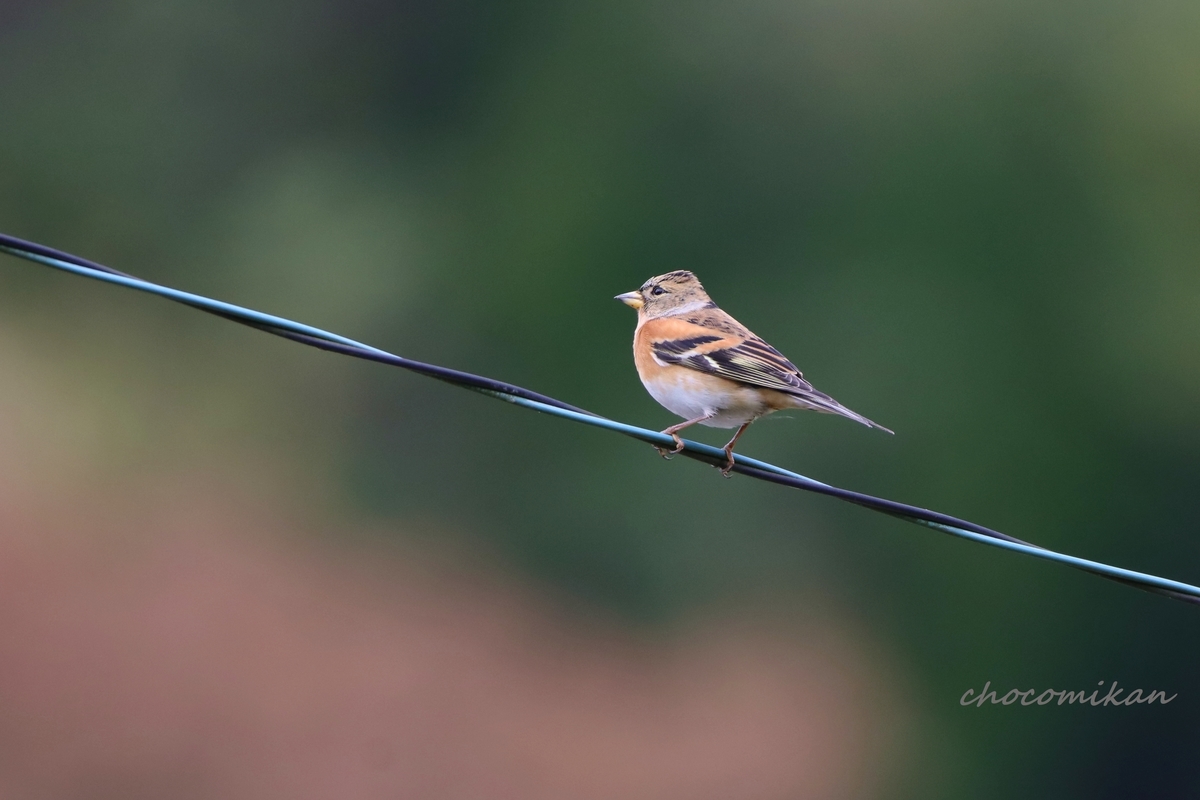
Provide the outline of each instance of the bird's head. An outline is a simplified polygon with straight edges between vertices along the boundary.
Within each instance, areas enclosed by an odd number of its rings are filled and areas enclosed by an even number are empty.
[[[646,281],[640,289],[619,295],[614,298],[638,310],[640,315],[646,318],[653,318],[691,312],[698,309],[716,307],[713,303],[694,274],[683,269],[654,277]]]

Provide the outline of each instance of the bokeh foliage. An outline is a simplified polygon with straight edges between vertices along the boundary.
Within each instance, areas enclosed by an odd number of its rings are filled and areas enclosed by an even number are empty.
[[[512,381],[614,417],[656,427],[670,421],[637,384],[628,349],[633,317],[608,298],[668,269],[694,269],[721,304],[789,355],[818,387],[897,431],[895,439],[816,414],[761,422],[746,436],[744,450],[825,481],[950,512],[1057,549],[1192,582],[1200,578],[1200,191],[1200,5],[1182,2],[1037,4],[1020,2],[578,3],[162,2],[17,4],[0,9],[0,227],[155,280],[314,323],[406,355]],[[455,528],[507,568],[654,632],[709,607],[750,602],[820,614],[826,605],[861,620],[922,708],[919,765],[896,796],[1013,797],[1187,796],[1198,789],[1195,610],[1072,572],[952,541],[833,503],[659,459],[650,450],[371,365],[342,363],[178,310],[6,262],[0,274],[6,314],[30,331],[67,344],[102,385],[140,379],[160,388],[162,404],[138,410],[113,402],[112,458],[150,461],[161,446],[212,455],[204,436],[165,441],[153,434],[155,415],[191,416],[281,454],[353,514]],[[957,696],[983,684],[1070,688],[1112,679],[1181,693],[1165,710],[964,710]]]

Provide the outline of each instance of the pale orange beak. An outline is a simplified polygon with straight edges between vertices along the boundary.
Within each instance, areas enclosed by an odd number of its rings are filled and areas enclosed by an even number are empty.
[[[627,305],[635,309],[640,309],[644,306],[644,301],[639,291],[632,291],[617,295],[614,299],[618,300]]]

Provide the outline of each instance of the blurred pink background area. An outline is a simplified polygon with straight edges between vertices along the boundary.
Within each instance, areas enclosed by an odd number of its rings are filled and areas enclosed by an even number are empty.
[[[7,351],[0,415],[0,797],[317,798],[836,798],[872,795],[893,768],[898,700],[863,644],[826,618],[788,621],[722,609],[667,632],[648,632],[573,607],[475,556],[403,544],[348,527],[365,524],[273,488],[270,464],[226,463],[221,476],[201,465],[146,463],[89,446],[87,397],[66,390],[71,379]]]

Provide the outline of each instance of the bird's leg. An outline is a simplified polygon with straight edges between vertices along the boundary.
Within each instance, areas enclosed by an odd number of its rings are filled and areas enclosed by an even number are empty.
[[[723,448],[727,458],[726,466],[721,471],[722,475],[727,478],[731,477],[730,473],[734,465],[733,450],[736,443],[743,433],[754,420],[753,419],[740,426],[730,441]]]
[[[690,426],[711,418],[714,415],[710,413],[669,427],[660,432],[672,437],[676,445],[675,449],[669,451],[662,447],[655,445],[655,447],[664,458],[669,458],[669,456],[680,452],[684,449],[685,445],[682,439],[677,432]]]

